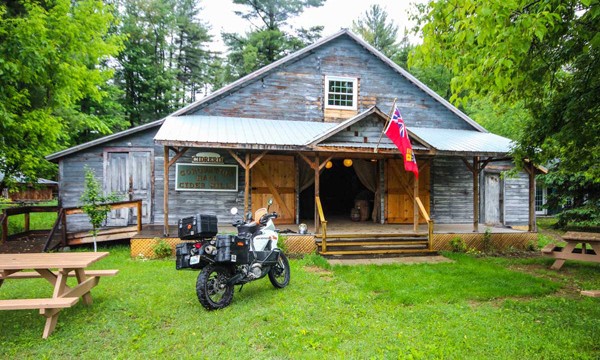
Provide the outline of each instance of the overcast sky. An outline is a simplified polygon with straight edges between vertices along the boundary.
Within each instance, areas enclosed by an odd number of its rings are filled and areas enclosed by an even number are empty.
[[[410,28],[415,24],[408,22],[408,11],[414,2],[421,3],[426,0],[327,0],[322,7],[308,9],[300,16],[291,20],[290,24],[295,27],[308,27],[320,25],[324,25],[323,36],[328,36],[343,28],[351,28],[352,22],[362,16],[372,4],[378,4],[388,12],[388,20],[392,20],[399,28],[399,36],[403,35],[405,27]],[[214,50],[224,51],[221,39],[220,32],[228,32],[243,33],[252,29],[249,22],[234,14],[234,10],[242,10],[246,7],[233,4],[232,0],[205,0],[200,3],[203,9],[200,13],[200,18],[211,26],[210,32],[216,42]],[[415,38],[411,37],[412,41],[417,42]]]

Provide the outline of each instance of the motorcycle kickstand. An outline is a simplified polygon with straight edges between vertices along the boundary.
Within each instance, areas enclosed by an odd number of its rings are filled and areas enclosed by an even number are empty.
[[[239,289],[238,292],[239,294],[241,292],[244,286],[244,284],[242,284]]]

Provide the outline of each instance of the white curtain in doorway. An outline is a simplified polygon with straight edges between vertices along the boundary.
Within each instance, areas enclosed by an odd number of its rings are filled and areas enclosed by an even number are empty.
[[[379,182],[377,170],[377,163],[360,159],[354,159],[353,162],[353,168],[358,178],[363,185],[369,190],[374,193],[374,201],[372,213],[372,218],[373,222],[377,222],[378,217],[379,213],[379,207],[378,205],[380,201]]]

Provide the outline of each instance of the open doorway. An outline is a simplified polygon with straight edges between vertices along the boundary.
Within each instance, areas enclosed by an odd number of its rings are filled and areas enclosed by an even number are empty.
[[[366,188],[361,181],[355,169],[356,162],[361,160],[354,160],[352,165],[348,166],[344,166],[344,161],[340,159],[335,159],[330,161],[332,166],[328,168],[324,168],[320,175],[320,194],[321,202],[325,215],[328,220],[337,219],[351,220],[353,209],[358,208],[360,217],[357,219],[364,221],[371,220],[371,213],[373,208],[374,196],[374,192]],[[314,218],[314,184],[301,191],[300,198],[300,215],[301,219],[309,219]]]

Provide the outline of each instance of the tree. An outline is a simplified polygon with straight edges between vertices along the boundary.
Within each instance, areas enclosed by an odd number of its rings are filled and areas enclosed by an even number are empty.
[[[14,186],[15,176],[22,176],[33,182],[39,176],[53,177],[55,166],[44,160],[44,156],[71,144],[79,132],[90,130],[105,134],[111,131],[110,126],[100,117],[81,111],[81,102],[85,99],[100,103],[108,95],[103,87],[113,74],[100,65],[102,61],[117,53],[121,44],[121,37],[107,33],[114,19],[109,6],[98,0],[84,0],[76,2],[65,0],[42,2],[31,0],[10,1],[2,0],[0,5],[0,169],[5,175],[2,185]]]
[[[159,119],[185,104],[195,100],[198,93],[204,91],[207,82],[209,65],[214,55],[204,48],[210,39],[207,27],[198,20],[199,9],[193,0],[118,0],[118,6],[121,26],[113,30],[118,33],[127,34],[124,50],[117,56],[118,65],[116,69],[116,83],[124,93],[122,104],[126,110],[131,127]]]
[[[85,214],[88,215],[92,228],[91,232],[93,237],[94,251],[97,251],[96,238],[100,227],[106,220],[111,208],[109,203],[120,200],[119,196],[115,194],[110,194],[106,195],[102,193],[101,186],[99,182],[96,178],[93,170],[86,166],[85,169],[85,176],[84,191],[81,197],[81,200],[83,204],[82,208]]]
[[[453,76],[451,83],[452,101],[461,104],[480,99],[506,107],[515,105],[523,107],[527,114],[516,137],[517,145],[513,153],[518,163],[520,159],[528,158],[539,164],[560,164],[553,168],[557,176],[580,186],[576,193],[585,193],[586,205],[593,203],[595,187],[600,181],[600,103],[597,98],[600,90],[600,2],[596,0],[525,0],[497,2],[480,2],[468,0],[442,0],[422,7],[420,24],[424,39],[423,44],[416,49],[410,64],[422,65],[440,64],[452,70]],[[569,196],[568,192],[563,192],[563,199]]]
[[[228,75],[225,81],[232,81],[271,63],[313,42],[320,37],[323,26],[295,29],[287,25],[287,20],[302,13],[305,8],[322,6],[324,0],[234,0],[234,3],[245,6],[245,11],[236,11],[236,14],[252,23],[255,29],[244,35],[229,33],[222,34],[225,43],[229,50],[227,61]]]
[[[367,42],[383,53],[388,58],[393,59],[400,51],[400,46],[397,41],[398,33],[398,26],[393,23],[393,21],[388,22],[387,17],[387,12],[377,4],[374,4],[364,13],[362,17],[352,23],[352,30],[363,38]]]
[[[600,85],[600,2],[591,0],[478,2],[467,0],[446,0],[428,4],[422,15],[421,22],[424,41],[416,50],[413,64],[442,64],[453,70],[452,101],[465,104],[470,99],[487,97],[494,102],[512,103],[522,101],[531,115],[519,137],[519,145],[515,152],[517,158],[529,158],[541,164],[558,158],[564,169],[571,172],[582,172],[586,177],[600,180],[600,167],[598,159],[600,152],[600,103],[596,100]]]

